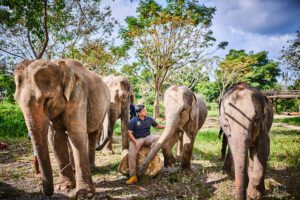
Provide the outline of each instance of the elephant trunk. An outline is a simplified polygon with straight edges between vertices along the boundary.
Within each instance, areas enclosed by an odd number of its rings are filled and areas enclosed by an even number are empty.
[[[96,150],[98,151],[102,150],[109,141],[112,136],[113,131],[111,127],[111,122],[109,113],[107,113],[104,120],[103,125],[103,138],[100,144],[97,144]]]
[[[43,109],[43,105],[37,105],[25,110],[24,115],[27,127],[30,134],[34,150],[37,155],[38,160],[41,173],[42,181],[43,192],[45,196],[51,196],[54,191],[53,186],[53,182],[52,171],[49,153],[48,146],[48,142],[47,137],[49,125],[49,121],[46,114]]]
[[[176,128],[174,127],[177,127],[172,124],[168,124],[167,122],[166,128],[165,128],[163,133],[160,137],[159,139],[154,145],[151,149],[144,161],[144,162],[140,169],[139,174],[140,175],[142,175],[154,157],[159,151],[162,147],[165,142],[170,138],[172,137],[174,133]]]

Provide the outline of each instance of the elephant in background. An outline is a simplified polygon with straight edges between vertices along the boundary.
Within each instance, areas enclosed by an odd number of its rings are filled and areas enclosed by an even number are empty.
[[[76,195],[92,195],[95,191],[92,180],[90,168],[90,162],[94,163],[96,140],[97,134],[101,128],[106,112],[109,106],[110,94],[107,86],[98,75],[86,69],[78,61],[67,59],[52,61],[41,60],[31,61],[23,61],[17,65],[14,73],[16,86],[15,98],[22,110],[26,123],[28,129],[31,136],[31,140],[36,151],[41,170],[43,190],[44,195],[50,196],[54,193],[52,171],[49,154],[47,134],[49,129],[50,137],[50,142],[54,148],[54,152],[59,168],[59,180],[55,187],[59,190],[64,190],[76,187],[74,191]],[[75,176],[70,161],[67,141],[69,141],[72,149],[75,165]]]
[[[112,147],[111,142],[115,123],[119,118],[121,119],[122,145],[122,150],[128,149],[129,145],[128,130],[129,116],[129,112],[130,98],[132,95],[132,88],[130,83],[127,78],[121,76],[109,75],[103,79],[109,89],[111,95],[110,104],[109,108],[104,120],[103,127],[103,134],[101,143],[97,145],[96,150],[102,150],[106,144],[108,150],[112,151]]]
[[[164,164],[166,168],[174,164],[176,160],[175,159],[172,153],[172,148],[181,136],[184,143],[177,145],[182,147],[181,160],[181,166],[182,170],[189,171],[191,170],[191,160],[194,142],[197,133],[204,123],[207,116],[207,108],[204,102],[200,97],[196,95],[188,88],[184,86],[172,86],[167,89],[164,95],[164,102],[166,121],[166,125],[162,135],[161,135],[159,139],[151,149],[143,164],[140,168],[138,174],[141,175],[143,174],[149,163],[162,147],[164,158]]]
[[[234,164],[235,174],[236,196],[237,199],[246,199],[246,188],[248,184],[247,192],[249,197],[255,199],[261,198],[265,190],[264,181],[269,153],[270,148],[269,133],[273,119],[273,109],[271,104],[267,98],[258,90],[244,83],[239,83],[229,88],[224,94],[220,103],[220,123],[227,137],[230,149],[229,154],[231,152]],[[247,175],[248,152],[249,150],[249,160],[248,173]],[[227,156],[224,165],[231,158]],[[247,183],[248,177],[249,179],[249,183]]]

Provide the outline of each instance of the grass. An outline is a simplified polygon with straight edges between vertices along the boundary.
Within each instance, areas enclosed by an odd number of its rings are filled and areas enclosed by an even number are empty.
[[[218,138],[218,129],[206,129],[200,131],[197,135],[194,146],[193,175],[189,176],[183,174],[178,171],[159,174],[155,179],[141,179],[139,184],[135,186],[129,186],[123,185],[126,179],[117,172],[117,168],[121,155],[121,143],[114,144],[115,155],[106,155],[101,152],[97,152],[97,167],[92,172],[96,188],[106,188],[106,192],[100,192],[97,197],[101,197],[105,198],[105,194],[111,197],[125,197],[139,199],[155,199],[162,197],[196,199],[200,198],[209,199],[232,199],[234,196],[234,180],[226,177],[222,170],[222,161],[218,159],[220,158],[221,139]],[[300,197],[299,192],[300,188],[296,183],[300,182],[300,131],[294,131],[281,127],[273,127],[270,134],[271,142],[271,150],[266,179],[265,181],[267,190],[266,194],[268,198],[287,199],[296,199]],[[1,169],[0,178],[4,184],[14,186],[14,190],[18,190],[22,189],[21,194],[32,195],[37,195],[32,192],[39,192],[36,187],[30,186],[38,183],[25,185],[21,183],[25,181],[35,181],[31,162],[32,156],[31,146],[29,141],[23,138],[12,139],[0,137],[0,140],[9,144],[9,149],[5,152],[0,152],[1,164]],[[206,183],[213,179],[212,183]],[[32,187],[32,191],[28,188]]]
[[[274,119],[274,122],[279,123],[286,123],[290,125],[293,125],[300,126],[300,117],[292,117],[290,118]]]
[[[27,133],[27,130],[23,116],[23,115],[18,105],[10,103],[4,101],[0,103],[0,137],[9,137],[13,138],[18,137],[26,137]]]

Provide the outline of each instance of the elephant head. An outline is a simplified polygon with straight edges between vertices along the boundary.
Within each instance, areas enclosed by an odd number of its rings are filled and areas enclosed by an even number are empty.
[[[196,129],[193,127],[197,126],[198,117],[194,115],[197,109],[196,108],[197,101],[196,97],[188,88],[183,86],[179,87],[175,86],[172,86],[166,90],[164,97],[164,102],[166,121],[166,125],[162,135],[161,135],[159,139],[156,143],[152,148],[144,162],[139,171],[139,175],[143,174],[143,172],[149,163],[162,147],[165,143],[175,139],[176,142],[178,138],[177,133],[178,135],[178,130],[184,129],[187,130],[192,129]]]
[[[14,97],[20,106],[24,116],[28,130],[31,136],[33,145],[37,154],[41,169],[43,187],[43,191],[46,196],[49,196],[53,194],[53,181],[51,165],[49,156],[47,136],[49,124],[49,121],[63,112],[65,106],[65,102],[69,100],[72,91],[75,83],[75,77],[73,71],[67,67],[63,60],[57,64],[44,60],[29,61],[25,60],[17,65],[14,73],[16,88]]]
[[[129,114],[129,110],[130,98],[132,95],[132,89],[129,81],[126,77],[118,76],[111,75],[106,77],[105,77],[104,81],[108,87],[110,91],[111,97],[110,103],[110,107],[104,121],[103,126],[103,138],[101,142],[97,148],[98,151],[104,148],[104,147],[112,137],[114,125],[117,119],[121,117],[122,125],[121,123],[122,135],[122,149],[128,149],[128,139],[127,134],[128,128]]]

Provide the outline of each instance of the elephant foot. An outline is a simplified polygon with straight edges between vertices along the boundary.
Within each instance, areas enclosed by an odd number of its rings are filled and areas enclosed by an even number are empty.
[[[91,170],[92,168],[96,168],[96,166],[95,162],[90,162],[90,166]]]
[[[62,181],[58,183],[55,185],[55,190],[60,191],[69,192],[69,190],[75,188],[75,183],[73,183],[70,181]]]
[[[94,186],[91,186],[87,184],[82,184],[82,185],[78,187],[74,190],[73,191],[70,197],[72,198],[79,199],[87,199],[92,198],[95,194],[95,190]]]
[[[250,198],[251,199],[261,199],[263,195],[265,189],[264,187],[260,189],[257,189],[256,187],[249,185],[247,190],[247,194]]]
[[[164,161],[164,166],[167,168],[173,167],[175,165],[176,161],[176,159],[172,156],[173,157],[166,158]]]
[[[191,170],[191,161],[189,160],[182,160],[181,163],[181,168],[183,171],[186,170]]]

